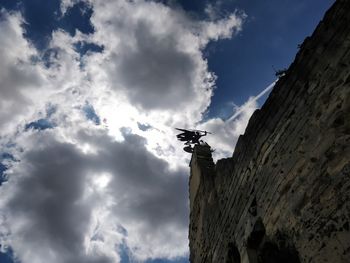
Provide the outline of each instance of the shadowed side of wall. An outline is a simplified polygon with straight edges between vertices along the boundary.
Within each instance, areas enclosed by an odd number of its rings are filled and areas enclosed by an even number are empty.
[[[190,193],[190,260],[194,263],[202,262],[283,263],[314,262],[350,262],[350,85],[350,0],[338,0],[326,14],[311,37],[307,38],[302,45],[294,61],[284,76],[280,78],[265,104],[253,114],[245,133],[238,141],[232,158],[220,160],[214,166],[209,146],[196,146],[191,162]]]

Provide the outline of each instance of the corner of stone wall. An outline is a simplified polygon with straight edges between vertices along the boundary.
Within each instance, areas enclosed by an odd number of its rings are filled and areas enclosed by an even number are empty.
[[[211,184],[214,178],[215,173],[214,168],[215,166],[212,158],[211,149],[209,145],[196,145],[194,149],[191,160],[190,165],[191,171],[189,185],[190,206],[191,210],[195,199],[200,185],[203,184],[203,187],[206,186],[206,188],[211,187]]]
[[[210,220],[210,215],[216,214],[216,194],[214,182],[215,172],[215,166],[212,157],[210,145],[196,145],[190,163],[191,173],[189,182],[190,210],[190,220],[189,239],[191,240],[190,245],[190,262],[211,262],[211,260],[207,259],[208,255],[204,255],[195,252],[202,251],[207,246],[209,246],[210,239],[208,233],[212,228],[208,227],[204,227],[209,225],[208,220]]]
[[[350,0],[337,0],[311,36],[304,41],[294,61],[284,76],[280,78],[261,109],[255,112],[250,120],[245,132],[237,142],[233,156],[219,161],[214,166],[209,146],[196,146],[191,162],[190,193],[190,225],[189,234],[191,263],[232,263],[311,262],[331,262],[348,263],[350,254],[350,205],[350,47]]]

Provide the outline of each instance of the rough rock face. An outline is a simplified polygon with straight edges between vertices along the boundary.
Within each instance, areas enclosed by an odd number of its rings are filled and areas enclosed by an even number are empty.
[[[238,141],[232,158],[220,160],[214,166],[209,146],[196,146],[191,162],[190,193],[190,259],[192,263],[203,262],[248,262],[252,263],[297,262],[350,262],[350,0],[338,0],[327,13],[311,37],[306,39],[300,48],[295,60],[284,76],[280,78],[264,106],[253,114],[245,133]]]

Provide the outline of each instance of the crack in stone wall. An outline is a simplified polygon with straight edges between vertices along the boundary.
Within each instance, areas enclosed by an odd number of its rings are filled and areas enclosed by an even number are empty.
[[[214,164],[211,157],[210,148],[206,146],[196,146],[191,162],[190,193],[190,259],[192,263],[203,262],[271,262],[350,262],[350,91],[350,0],[338,0],[327,12],[311,37],[305,39],[295,59],[284,76],[280,78],[263,107],[255,112],[251,118],[244,135],[240,136],[232,158],[223,159]]]

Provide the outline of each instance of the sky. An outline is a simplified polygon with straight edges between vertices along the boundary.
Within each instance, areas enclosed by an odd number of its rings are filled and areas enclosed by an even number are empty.
[[[183,145],[175,139],[175,127],[201,129],[213,132],[205,138],[214,150],[214,160],[231,156],[238,138],[244,131],[251,114],[262,105],[276,81],[275,70],[288,68],[305,37],[309,36],[334,0],[269,0],[263,1],[241,0],[210,1],[196,0],[0,0],[0,263],[110,263],[115,262],[180,263],[189,262],[188,229],[189,219],[188,196],[189,161],[191,156],[182,150]]]

